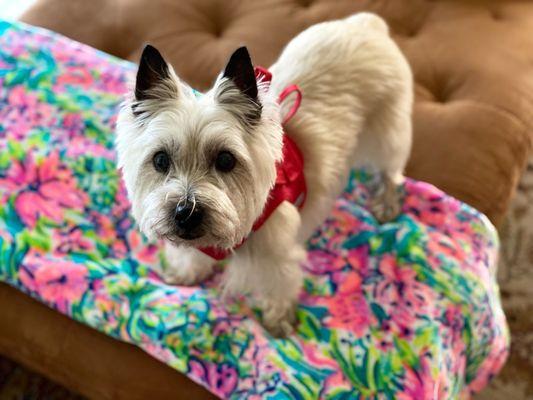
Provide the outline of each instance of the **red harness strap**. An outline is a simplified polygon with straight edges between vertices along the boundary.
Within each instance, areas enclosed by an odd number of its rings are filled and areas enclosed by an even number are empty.
[[[293,204],[299,209],[303,207],[305,200],[307,191],[305,178],[303,169],[304,163],[302,153],[294,141],[284,133],[283,138],[283,159],[276,165],[277,175],[275,185],[271,190],[263,211],[252,227],[252,232],[257,231],[283,201],[288,201]],[[282,91],[278,99],[280,105],[290,95],[294,93],[296,98],[290,110],[284,118],[282,122],[284,124],[293,117],[300,105],[302,98],[299,88],[295,85],[290,85]],[[203,253],[217,260],[225,259],[231,251],[212,247],[199,248]],[[258,83],[269,83],[272,77],[271,73],[267,70],[261,67],[256,67],[255,72]],[[233,250],[239,248],[246,240],[245,238],[243,242],[236,246]]]

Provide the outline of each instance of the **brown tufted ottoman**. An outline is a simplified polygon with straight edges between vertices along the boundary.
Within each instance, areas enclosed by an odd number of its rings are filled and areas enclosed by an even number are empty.
[[[136,60],[143,43],[148,41],[160,48],[174,65],[179,75],[200,89],[208,87],[231,51],[241,43],[248,45],[257,64],[269,65],[292,36],[313,23],[364,10],[374,11],[388,20],[394,36],[410,61],[416,77],[415,134],[413,153],[407,172],[409,176],[430,182],[487,214],[496,225],[502,220],[531,147],[533,111],[533,3],[525,1],[444,1],[414,0],[347,1],[233,0],[92,0],[41,0],[22,17],[24,21],[51,29],[121,57]],[[179,374],[154,360],[137,348],[115,341],[59,315],[11,288],[0,285],[0,352],[42,373],[83,394],[95,399],[208,398],[209,394]]]

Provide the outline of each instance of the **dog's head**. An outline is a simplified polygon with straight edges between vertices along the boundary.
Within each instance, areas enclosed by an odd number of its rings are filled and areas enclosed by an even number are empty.
[[[121,168],[132,206],[132,212],[142,231],[150,238],[164,238],[177,243],[187,243],[194,246],[216,246],[222,248],[230,248],[241,242],[249,233],[255,221],[261,213],[276,176],[275,164],[282,157],[282,132],[277,104],[267,86],[256,81],[250,57],[246,48],[242,47],[235,51],[211,90],[204,94],[197,93],[177,77],[173,69],[163,58],[157,49],[148,45],[141,56],[134,93],[124,104],[117,121],[117,139],[118,163]]]

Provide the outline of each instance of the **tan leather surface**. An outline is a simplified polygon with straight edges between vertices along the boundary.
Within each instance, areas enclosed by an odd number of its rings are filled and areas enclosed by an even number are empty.
[[[228,55],[240,44],[248,45],[255,63],[267,66],[274,61],[284,45],[291,37],[311,24],[365,10],[377,12],[389,22],[393,35],[410,61],[416,79],[416,101],[414,113],[414,147],[407,175],[433,184],[484,212],[497,224],[501,221],[531,148],[533,115],[533,2],[513,0],[488,1],[372,0],[336,1],[328,0],[40,0],[21,18],[27,22],[54,30],[120,57],[136,60],[144,43],[149,42],[160,48],[180,76],[199,89],[207,88],[224,64]],[[138,369],[147,369],[158,391],[165,386],[174,388],[186,381],[183,377],[162,367],[158,371],[153,361],[132,347],[117,343],[64,318],[0,286],[0,351],[14,357],[69,386],[95,398],[131,398],[149,387],[139,379]],[[59,319],[61,323],[60,335],[52,334]],[[199,398],[176,393],[175,398]],[[97,376],[99,369],[109,372]]]

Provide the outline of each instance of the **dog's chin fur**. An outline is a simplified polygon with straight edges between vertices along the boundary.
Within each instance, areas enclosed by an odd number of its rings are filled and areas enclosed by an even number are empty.
[[[250,232],[254,222],[262,212],[270,190],[276,179],[276,163],[282,157],[282,133],[278,106],[265,85],[258,84],[258,99],[261,105],[261,113],[259,119],[249,122],[245,119],[252,111],[251,104],[227,78],[219,77],[212,89],[204,95],[196,96],[190,87],[181,82],[170,68],[170,82],[158,87],[158,98],[139,102],[134,99],[125,101],[118,117],[116,142],[118,153],[118,164],[122,171],[134,217],[143,233],[150,238],[164,238],[176,244],[184,244],[196,247],[212,246],[229,249],[240,243]],[[193,240],[181,240],[175,232],[174,211],[179,201],[191,193],[205,211],[205,220],[202,224],[203,235]],[[213,156],[219,150],[230,150],[237,159],[237,165],[233,171],[226,173],[218,172],[213,165]],[[172,165],[167,175],[157,172],[152,163],[153,154],[164,149],[171,157]]]

